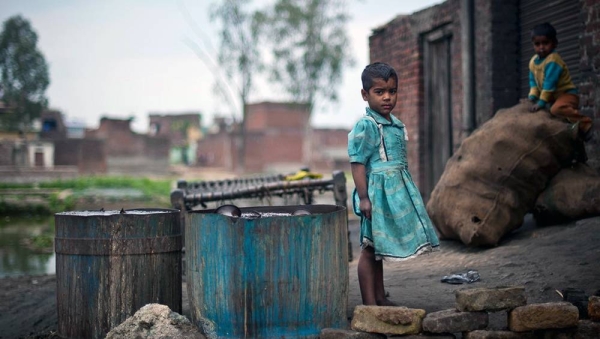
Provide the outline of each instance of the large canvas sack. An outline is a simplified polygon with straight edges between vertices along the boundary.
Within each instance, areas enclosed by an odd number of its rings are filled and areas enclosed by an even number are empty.
[[[459,149],[448,161],[441,177],[433,191],[426,208],[442,238],[461,240],[465,245],[482,246],[496,246],[503,236],[521,226],[525,214],[533,208],[536,199],[551,178],[563,167],[571,163],[574,147],[577,140],[577,126],[566,123],[553,117],[546,111],[531,113],[527,110],[531,104],[524,101],[508,109],[499,110],[496,115],[463,141]]]
[[[562,169],[557,175],[553,177],[548,185],[542,193],[538,196],[533,212],[534,217],[539,225],[548,225],[555,224],[567,221],[600,215],[600,176],[597,171],[585,164],[577,163],[574,166]]]

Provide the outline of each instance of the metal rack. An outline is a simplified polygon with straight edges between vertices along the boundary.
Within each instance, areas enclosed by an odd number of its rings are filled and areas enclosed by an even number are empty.
[[[228,201],[239,199],[263,199],[273,197],[299,196],[306,205],[313,204],[315,191],[322,194],[327,191],[333,192],[335,205],[347,207],[347,195],[345,174],[340,171],[333,171],[331,179],[304,179],[291,181],[285,180],[286,176],[282,174],[210,181],[188,182],[184,180],[178,181],[177,188],[171,192],[171,203],[174,208],[187,211],[207,207],[206,202]]]
[[[335,204],[347,208],[347,194],[345,174],[341,171],[333,171],[331,179],[316,179],[286,180],[286,175],[280,174],[210,181],[188,182],[184,180],[178,180],[176,189],[170,193],[171,205],[183,212],[206,208],[208,202],[222,202],[243,199],[269,199],[273,197],[300,197],[307,206],[313,204],[315,193],[332,192]],[[351,240],[348,238],[348,247],[349,261],[353,260]],[[185,213],[182,213],[182,222],[185,218]]]

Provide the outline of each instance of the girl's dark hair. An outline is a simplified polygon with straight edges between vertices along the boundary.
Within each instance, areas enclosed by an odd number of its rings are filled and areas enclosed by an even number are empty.
[[[532,28],[531,35],[532,39],[536,36],[544,36],[556,43],[558,42],[557,39],[557,33],[555,29],[550,23],[546,22],[545,23],[539,24]]]
[[[385,63],[380,62],[376,62],[366,66],[362,73],[361,77],[363,89],[368,92],[373,85],[374,79],[380,78],[387,82],[390,78],[394,78],[398,84],[398,77],[396,72],[393,67]]]

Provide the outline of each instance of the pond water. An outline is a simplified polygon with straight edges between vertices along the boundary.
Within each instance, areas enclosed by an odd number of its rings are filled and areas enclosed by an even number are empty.
[[[31,249],[26,243],[32,236],[50,232],[53,228],[53,217],[10,217],[0,216],[0,278],[11,276],[55,274],[55,253],[51,250],[45,253]]]

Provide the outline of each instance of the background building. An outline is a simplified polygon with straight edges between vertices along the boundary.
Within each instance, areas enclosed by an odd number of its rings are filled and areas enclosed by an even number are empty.
[[[369,41],[371,62],[380,61],[389,63],[398,70],[400,98],[394,112],[406,124],[411,142],[408,146],[409,163],[415,180],[426,200],[444,170],[446,161],[472,131],[493,116],[498,109],[513,106],[528,93],[528,63],[533,54],[530,31],[533,26],[546,21],[552,23],[558,31],[558,51],[567,63],[574,81],[579,88],[581,98],[580,111],[596,120],[596,139],[587,145],[590,166],[600,169],[600,154],[598,126],[600,115],[600,2],[585,0],[562,0],[552,1],[530,0],[449,0],[440,4],[406,16],[398,16],[383,26],[374,29]]]

